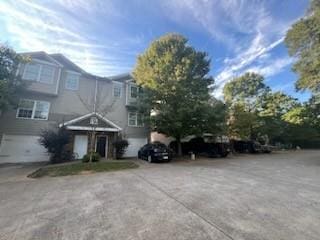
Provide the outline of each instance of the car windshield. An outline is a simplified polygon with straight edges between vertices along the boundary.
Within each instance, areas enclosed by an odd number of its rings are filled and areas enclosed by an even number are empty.
[[[153,146],[155,148],[165,150],[167,148],[165,144],[159,143],[154,143]]]

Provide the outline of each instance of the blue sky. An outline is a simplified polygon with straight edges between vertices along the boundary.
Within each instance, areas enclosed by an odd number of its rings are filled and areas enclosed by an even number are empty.
[[[221,97],[221,89],[227,81],[248,71],[255,71],[265,75],[266,83],[276,90],[283,91],[303,101],[308,99],[309,93],[297,93],[294,89],[294,83],[297,77],[291,70],[291,66],[294,60],[288,56],[283,40],[286,32],[291,25],[305,13],[309,0],[175,0],[66,0],[41,0],[37,1],[27,0],[0,0],[0,41],[7,43],[19,52],[26,51],[46,51],[50,53],[61,52],[87,71],[102,76],[107,76],[130,72],[133,68],[138,54],[143,52],[153,40],[166,33],[173,32],[182,34],[189,39],[189,43],[197,49],[208,52],[211,59],[211,74],[216,79],[217,89],[214,96]]]

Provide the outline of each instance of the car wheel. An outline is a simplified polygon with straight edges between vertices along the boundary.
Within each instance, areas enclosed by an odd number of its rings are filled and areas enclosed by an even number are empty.
[[[152,156],[150,155],[149,154],[147,159],[149,163],[152,163]]]

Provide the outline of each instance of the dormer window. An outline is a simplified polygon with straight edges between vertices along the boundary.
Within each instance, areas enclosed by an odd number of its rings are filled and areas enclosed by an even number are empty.
[[[51,83],[53,82],[54,72],[54,67],[46,65],[42,65],[41,68],[41,72],[39,82],[46,83]]]
[[[25,80],[32,81],[40,82],[43,83],[52,84],[53,82],[55,68],[53,66],[45,65],[37,63],[28,63],[30,64],[26,64],[22,78]]]
[[[36,81],[37,81],[40,71],[40,64],[27,64],[25,68],[24,74],[23,75],[23,79],[27,80]]]
[[[65,84],[65,88],[69,90],[74,90],[74,91],[78,90],[79,86],[79,82],[80,74],[78,73],[67,72],[66,80]]]

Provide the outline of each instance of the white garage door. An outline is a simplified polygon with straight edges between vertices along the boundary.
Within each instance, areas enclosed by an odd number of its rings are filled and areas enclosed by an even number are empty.
[[[77,159],[82,159],[85,154],[87,154],[88,140],[88,136],[86,135],[76,135],[74,141],[74,153]]]
[[[10,135],[3,135],[0,147],[0,163],[28,162],[48,161],[49,157],[44,147],[40,145],[38,141],[39,137],[37,136],[32,136]]]
[[[139,149],[144,145],[147,143],[147,138],[128,138],[129,145],[126,152],[124,156],[127,157],[137,157]]]

